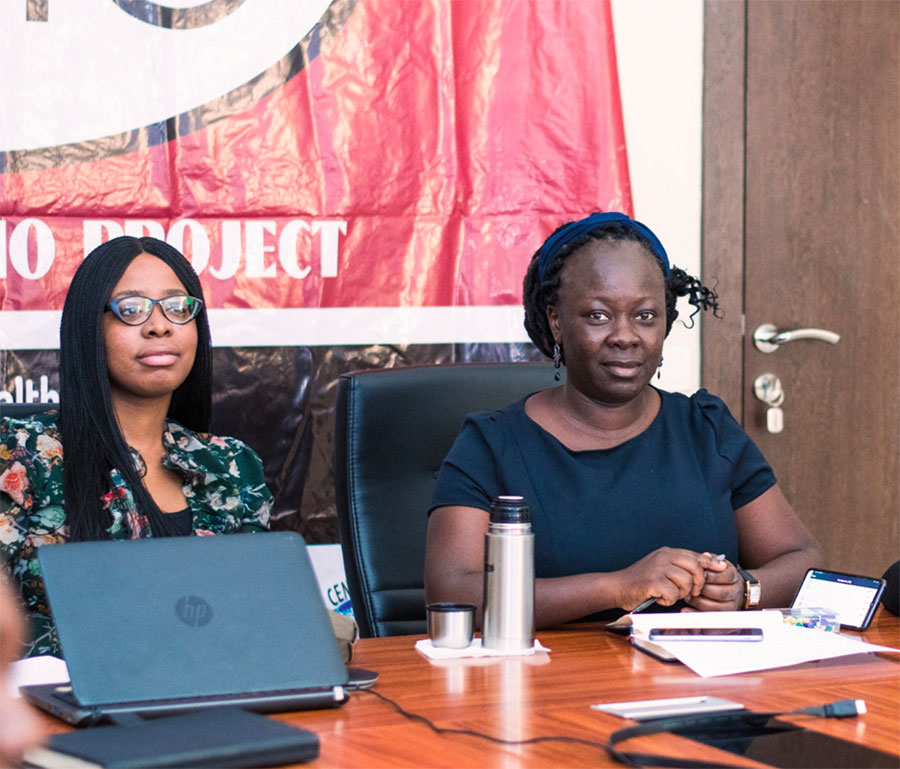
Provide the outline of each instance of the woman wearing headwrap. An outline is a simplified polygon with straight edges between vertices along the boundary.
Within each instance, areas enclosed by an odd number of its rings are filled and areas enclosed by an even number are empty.
[[[717,296],[684,271],[670,265],[664,247],[648,227],[620,213],[600,213],[560,227],[533,256],[524,281],[525,326],[532,340],[558,367],[566,366],[566,381],[496,412],[471,414],[439,472],[430,513],[425,573],[427,601],[467,601],[480,606],[483,581],[483,543],[492,499],[500,495],[522,495],[531,507],[536,569],[535,618],[538,628],[589,616],[612,617],[654,598],[659,606],[722,610],[787,605],[807,568],[822,565],[822,551],[778,488],[772,469],[720,399],[702,390],[689,397],[656,389],[650,382],[662,363],[663,344],[677,316],[676,298],[686,295],[696,310],[717,309]]]

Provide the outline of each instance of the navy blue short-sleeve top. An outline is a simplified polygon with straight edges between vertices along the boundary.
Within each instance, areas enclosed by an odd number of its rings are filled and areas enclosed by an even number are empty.
[[[689,397],[659,390],[662,401],[658,415],[643,433],[611,449],[572,451],[525,414],[525,399],[499,411],[470,413],[438,474],[430,511],[442,506],[464,506],[488,511],[493,497],[510,494],[523,496],[531,507],[535,544],[535,568],[537,577],[554,577],[591,572],[607,572],[626,568],[659,547],[666,546],[725,554],[731,562],[738,563],[738,544],[734,512],[777,483],[772,468],[720,399],[702,390]]]

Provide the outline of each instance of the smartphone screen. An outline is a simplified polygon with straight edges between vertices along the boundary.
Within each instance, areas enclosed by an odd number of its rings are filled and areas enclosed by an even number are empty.
[[[867,627],[876,608],[884,586],[884,580],[862,576],[820,570],[810,569],[807,573],[790,608],[824,608],[837,614],[842,628],[858,630],[862,630]]]
[[[763,631],[759,628],[654,628],[649,631],[649,639],[661,641],[686,640],[747,641],[760,641],[763,637]]]

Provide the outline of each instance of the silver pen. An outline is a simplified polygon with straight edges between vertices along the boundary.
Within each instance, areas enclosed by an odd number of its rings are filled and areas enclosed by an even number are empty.
[[[640,604],[630,612],[632,614],[642,612],[657,601],[657,597],[651,597]]]

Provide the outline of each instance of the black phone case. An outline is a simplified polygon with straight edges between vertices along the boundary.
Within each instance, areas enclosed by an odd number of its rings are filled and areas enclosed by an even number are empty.
[[[867,629],[871,621],[878,606],[886,584],[884,579],[862,575],[823,569],[808,569],[804,576],[791,604],[791,608],[796,608],[795,605],[800,595],[807,577],[812,572],[819,572],[838,576],[871,580],[879,583],[877,590],[866,612],[865,618],[863,622],[860,626],[855,626],[843,623],[840,624],[841,629],[860,631]]]

